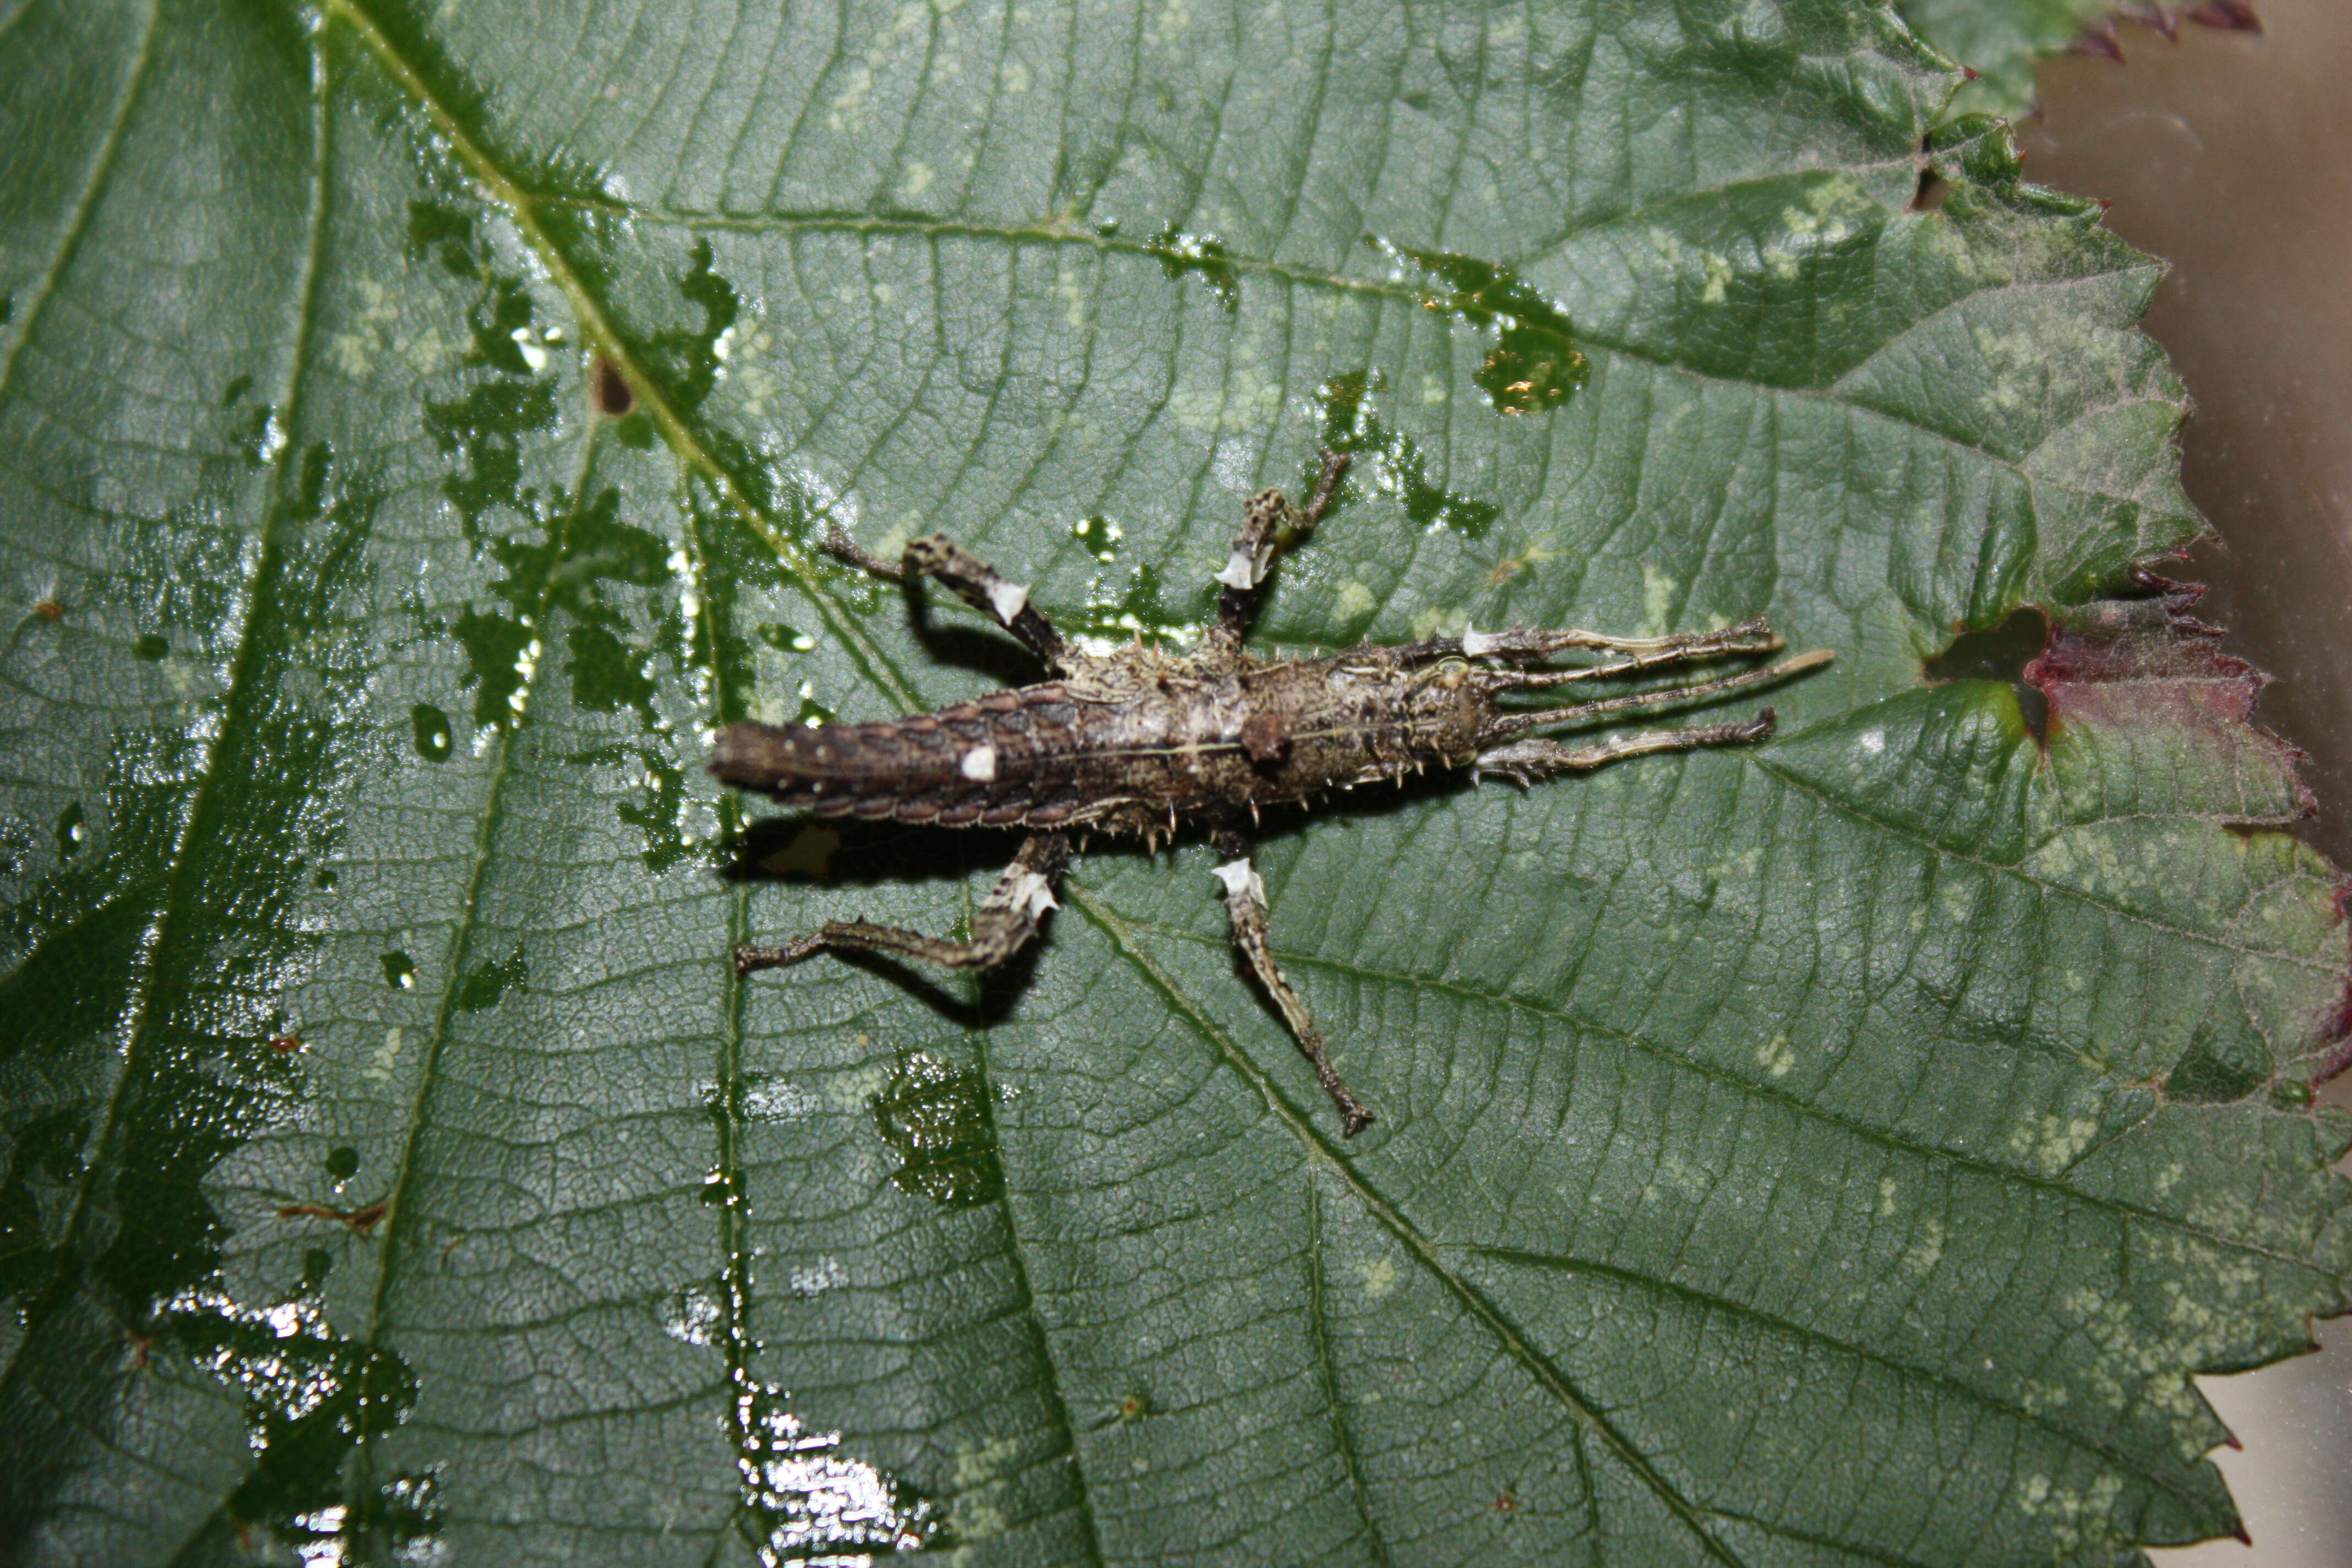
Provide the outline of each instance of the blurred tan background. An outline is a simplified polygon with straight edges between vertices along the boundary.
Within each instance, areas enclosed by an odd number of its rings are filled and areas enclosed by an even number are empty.
[[[2311,754],[2304,773],[2322,809],[2305,835],[2340,864],[2352,868],[2352,0],[2255,0],[2264,29],[2260,36],[2182,26],[2177,43],[2143,26],[2118,29],[2126,63],[2082,55],[2050,61],[2041,69],[2042,109],[2019,128],[2031,179],[2113,202],[2107,223],[2120,236],[2173,265],[2145,325],[2165,345],[2194,403],[2184,441],[2185,484],[2221,536],[2175,574],[2211,585],[2203,617],[2231,629],[2225,646],[2276,677],[2257,711],[2262,721]],[[2244,1447],[2215,1456],[2241,1505],[2253,1544],[2222,1542],[2153,1554],[2162,1568],[2352,1568],[2352,1317],[2316,1326],[2325,1352],[2251,1374],[2200,1382]],[[2352,1108],[2352,1074],[2323,1097]]]

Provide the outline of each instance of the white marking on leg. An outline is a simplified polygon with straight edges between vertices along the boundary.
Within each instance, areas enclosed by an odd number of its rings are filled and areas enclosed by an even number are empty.
[[[1030,871],[1024,873],[1013,890],[1010,905],[1029,919],[1040,918],[1044,912],[1060,907],[1051,890],[1049,879],[1041,873]]]
[[[982,782],[992,781],[996,775],[997,753],[992,746],[983,744],[971,748],[961,758],[960,772],[968,779]]]
[[[1266,901],[1264,886],[1250,858],[1243,858],[1213,867],[1213,873],[1223,883],[1227,901],[1231,903],[1244,898],[1263,908]]]
[[[1241,548],[1235,548],[1223,569],[1215,574],[1213,580],[1237,590],[1247,590],[1255,587],[1264,579],[1265,568],[1257,554]]]
[[[987,590],[992,606],[1000,621],[1009,625],[1027,603],[1029,589],[1027,585],[1016,584],[1000,578],[989,586]]]
[[[1485,657],[1503,642],[1502,635],[1481,634],[1466,624],[1460,641],[1465,656],[1473,658]]]

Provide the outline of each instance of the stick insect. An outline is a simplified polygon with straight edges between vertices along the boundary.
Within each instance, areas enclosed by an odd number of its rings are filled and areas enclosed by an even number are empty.
[[[859,920],[838,921],[780,945],[739,947],[738,974],[795,963],[824,950],[883,952],[965,970],[994,967],[1036,938],[1076,838],[1097,833],[1142,838],[1151,848],[1193,826],[1203,829],[1223,861],[1216,867],[1238,955],[1279,1013],[1352,1136],[1376,1119],[1334,1069],[1327,1042],[1269,947],[1267,899],[1253,855],[1263,812],[1441,767],[1505,776],[1524,784],[1643,755],[1759,742],[1774,731],[1770,707],[1748,721],[1634,732],[1578,745],[1534,733],[1669,703],[1691,703],[1781,680],[1830,662],[1822,649],[1767,666],[1549,707],[1504,707],[1497,699],[1780,650],[1785,643],[1759,619],[1709,632],[1630,638],[1581,630],[1513,630],[1354,648],[1317,658],[1260,660],[1244,646],[1279,544],[1311,533],[1336,500],[1349,458],[1326,451],[1314,493],[1303,510],[1272,488],[1251,498],[1223,571],[1214,620],[1192,653],[1179,657],[1137,644],[1097,656],[1080,649],[1013,583],[941,533],[910,542],[896,564],[868,553],[835,530],[825,548],[866,571],[897,581],[933,576],[1029,647],[1050,679],[929,712],[881,722],[789,727],[738,722],[719,734],[709,768],[722,782],[822,816],[965,827],[1026,827],[1030,833],[959,942]],[[1569,653],[1597,657],[1562,668],[1550,661]]]

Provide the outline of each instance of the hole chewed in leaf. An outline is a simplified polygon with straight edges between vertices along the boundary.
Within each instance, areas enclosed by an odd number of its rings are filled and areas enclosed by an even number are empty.
[[[1922,662],[1923,677],[1931,683],[1967,680],[2001,681],[2011,686],[2023,726],[2038,743],[2047,738],[2051,709],[2046,693],[2027,679],[2027,670],[2047,647],[2051,635],[2051,621],[2041,609],[2029,605],[2013,610],[1998,627],[1961,633],[1943,652]]]
[[[1431,461],[1415,439],[1386,424],[1374,405],[1375,395],[1385,388],[1370,373],[1358,371],[1334,377],[1318,387],[1316,395],[1321,424],[1321,446],[1327,449],[1374,459],[1356,468],[1378,491],[1397,500],[1410,521],[1425,530],[1443,527],[1474,542],[1481,539],[1501,513],[1497,504],[1448,489],[1431,474]]]
[[[1399,264],[1419,269],[1431,285],[1415,290],[1424,309],[1495,332],[1496,338],[1474,378],[1498,413],[1512,415],[1549,411],[1567,400],[1589,378],[1589,362],[1575,343],[1572,326],[1565,312],[1507,267],[1446,252],[1417,249],[1373,237],[1367,242]]]

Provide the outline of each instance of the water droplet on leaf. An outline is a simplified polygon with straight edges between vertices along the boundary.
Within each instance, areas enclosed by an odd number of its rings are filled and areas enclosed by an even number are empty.
[[[436,763],[446,761],[452,751],[452,729],[447,714],[434,704],[417,703],[411,711],[415,748],[420,755]]]

